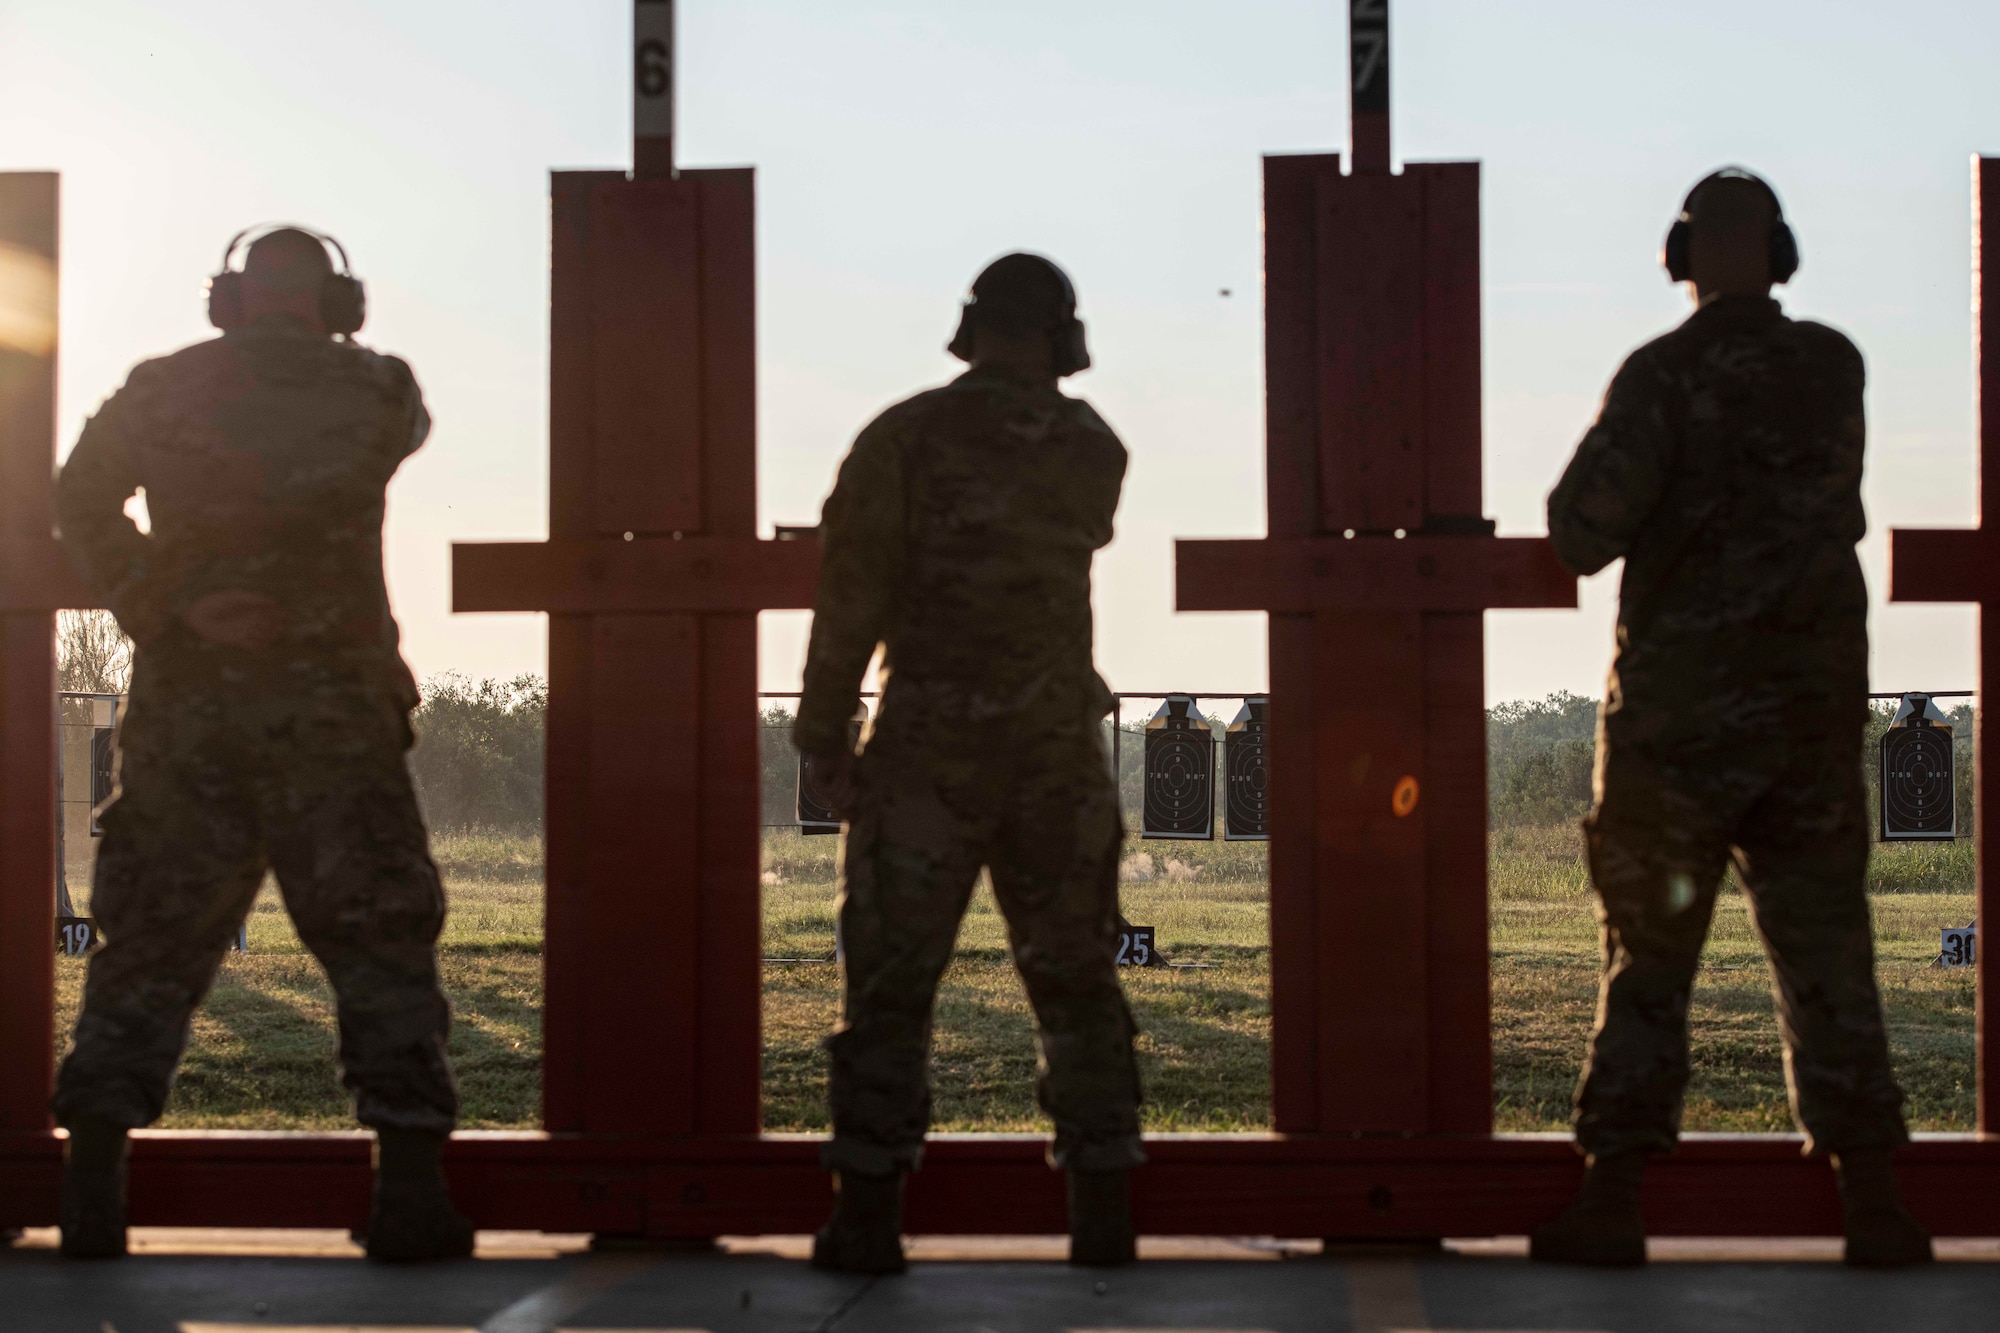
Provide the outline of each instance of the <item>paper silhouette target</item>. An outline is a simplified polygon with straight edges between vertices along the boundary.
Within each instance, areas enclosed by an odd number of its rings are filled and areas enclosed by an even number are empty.
[[[1224,739],[1225,802],[1224,840],[1269,840],[1268,770],[1265,737],[1267,697],[1247,697],[1237,717],[1230,723]]]
[[[1907,694],[1881,743],[1881,787],[1880,836],[1883,841],[1952,839],[1956,836],[1956,799],[1954,777],[1954,730],[1926,694]]]
[[[1142,825],[1142,838],[1211,840],[1214,826],[1214,738],[1207,721],[1196,711],[1192,696],[1169,695],[1147,725],[1144,744],[1145,777]]]

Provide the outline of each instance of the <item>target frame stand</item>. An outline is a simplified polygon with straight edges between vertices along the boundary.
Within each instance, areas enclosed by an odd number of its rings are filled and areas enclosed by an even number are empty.
[[[1179,544],[1181,608],[1271,610],[1273,1133],[1151,1136],[1132,1191],[1140,1233],[1388,1238],[1521,1234],[1556,1213],[1576,1189],[1582,1164],[1565,1138],[1492,1134],[1485,896],[1483,608],[1574,604],[1575,586],[1540,540],[1481,535],[1477,172],[1470,164],[1389,169],[1382,0],[1356,0],[1355,172],[1329,154],[1266,160],[1269,542]],[[810,604],[818,545],[756,539],[753,203],[749,171],[675,171],[660,117],[672,12],[640,4],[639,172],[558,173],[553,208],[550,540],[455,548],[456,608],[550,613],[543,1130],[455,1135],[444,1158],[455,1199],[477,1226],[662,1238],[811,1232],[833,1201],[816,1136],[761,1134],[756,611]],[[55,453],[54,343],[0,350],[0,1227],[54,1223],[63,1143],[48,1119],[53,1056],[53,610],[92,604],[55,544],[48,500]],[[367,1134],[141,1133],[133,1135],[129,1195],[134,1225],[353,1227],[367,1218],[371,1145]],[[1835,1235],[1841,1219],[1831,1172],[1788,1135],[1692,1139],[1647,1170],[1646,1218],[1654,1234]],[[934,1135],[907,1192],[906,1229],[919,1234],[1062,1233],[1063,1185],[1038,1135]],[[2000,1142],[1941,1135],[1898,1156],[1910,1207],[1939,1235],[1990,1235]],[[1966,601],[2000,598],[2000,534],[1894,535],[1896,594]],[[0,174],[0,241],[47,268],[54,321],[55,178]],[[1984,477],[2000,475],[2000,356],[1982,360]],[[1996,1124],[1995,1023],[1979,1030],[1981,1127]],[[1986,617],[1981,672],[2000,671],[2000,618]],[[1985,346],[2000,348],[2000,290],[1980,306]],[[1980,177],[1986,216],[2000,216],[1998,168]],[[1982,783],[1981,814],[2000,828],[2000,798]],[[1981,997],[1995,995],[1991,952],[1977,966]],[[618,923],[619,950],[602,949],[604,923]]]

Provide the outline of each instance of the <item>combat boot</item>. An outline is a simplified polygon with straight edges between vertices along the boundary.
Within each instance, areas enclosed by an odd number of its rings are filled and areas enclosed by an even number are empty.
[[[61,1254],[73,1258],[114,1258],[127,1254],[126,1207],[128,1145],[127,1128],[99,1119],[81,1116],[69,1125],[60,1200]]]
[[[904,1177],[900,1171],[887,1176],[867,1176],[845,1171],[834,1172],[836,1199],[833,1215],[814,1237],[811,1265],[822,1270],[865,1275],[903,1274],[907,1266],[901,1240]]]
[[[1080,1266],[1111,1267],[1133,1262],[1137,1255],[1130,1208],[1130,1168],[1103,1171],[1068,1170],[1068,1209],[1071,1237],[1069,1263]]]
[[[447,1135],[417,1130],[384,1128],[377,1133],[374,1193],[365,1249],[370,1259],[391,1262],[410,1262],[468,1257],[473,1252],[474,1228],[453,1206],[441,1167],[441,1152]]]
[[[1536,1229],[1530,1237],[1530,1258],[1541,1261],[1601,1266],[1635,1266],[1646,1262],[1646,1235],[1638,1202],[1646,1158],[1643,1151],[1588,1157],[1584,1184],[1576,1199],[1556,1218]]]
[[[1934,1257],[1930,1233],[1904,1208],[1888,1148],[1873,1148],[1833,1154],[1844,1215],[1845,1263],[1856,1266],[1897,1267],[1931,1262]]]

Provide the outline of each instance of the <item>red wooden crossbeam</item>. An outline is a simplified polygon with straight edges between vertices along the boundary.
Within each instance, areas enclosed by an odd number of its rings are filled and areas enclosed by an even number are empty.
[[[1552,1214],[1575,1192],[1581,1163],[1562,1135],[1369,1138],[1157,1134],[1148,1138],[1149,1165],[1134,1178],[1138,1230],[1155,1235],[1396,1236],[1519,1235]],[[814,1136],[708,1136],[692,1139],[462,1132],[449,1146],[447,1164],[455,1198],[480,1228],[686,1236],[798,1234],[822,1223],[831,1195]],[[154,1132],[134,1136],[131,1201],[135,1225],[352,1227],[365,1220],[369,1191],[369,1140],[366,1134],[221,1134]],[[1695,1135],[1649,1170],[1644,1205],[1650,1229],[1658,1235],[1800,1235],[1837,1233],[1839,1219],[1831,1172],[1824,1162],[1802,1157],[1796,1137]],[[1061,1180],[1045,1166],[1045,1139],[1023,1135],[938,1135],[910,1184],[908,1224],[913,1233],[1030,1235],[1065,1229]],[[1966,1136],[1926,1136],[1899,1156],[1899,1167],[1919,1218],[1941,1235],[1992,1235],[2000,1164],[1991,1144]],[[0,1225],[49,1225],[55,1214],[61,1143],[45,1136],[0,1137]]]
[[[1977,915],[1983,926],[2000,918],[2000,841],[1990,834],[2000,828],[2000,783],[1985,772],[1985,704],[2000,692],[2000,534],[1984,527],[1984,515],[1995,510],[1991,488],[2000,472],[2000,294],[1989,285],[1997,265],[1984,260],[1984,222],[1991,218],[2000,227],[2000,158],[1975,158],[1973,178],[1976,384],[1978,397],[1980,527],[1960,530],[1892,530],[1890,534],[1890,601],[1975,603],[1980,607],[1978,712],[1975,733],[1975,853],[1977,860]],[[2000,1019],[1993,1008],[2000,985],[2000,957],[1986,946],[1984,928],[1976,957],[1978,1126],[1983,1133],[2000,1133]]]
[[[637,538],[556,540],[543,543],[461,543],[454,546],[454,612],[542,611],[574,614],[753,611],[811,608],[818,567],[817,539],[771,541],[737,538]]]
[[[1349,610],[1469,612],[1501,608],[1575,607],[1576,579],[1555,556],[1549,541],[1539,538],[1415,537],[1405,539],[1320,537],[1255,540],[1180,540],[1176,545],[1178,611],[1260,610],[1283,613]]]

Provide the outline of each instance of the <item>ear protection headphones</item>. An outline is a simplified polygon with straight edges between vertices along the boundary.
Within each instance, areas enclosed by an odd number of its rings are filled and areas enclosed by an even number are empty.
[[[1692,233],[1691,207],[1701,190],[1712,182],[1724,179],[1746,180],[1759,186],[1769,199],[1773,209],[1773,222],[1770,234],[1768,257],[1771,279],[1774,284],[1787,283],[1800,267],[1800,253],[1795,235],[1784,218],[1782,206],[1774,189],[1767,181],[1746,169],[1732,166],[1720,169],[1703,178],[1688,192],[1679,215],[1670,228],[1664,243],[1661,257],[1671,281],[1678,283],[1689,280],[1691,272],[1690,256]]]
[[[952,355],[969,363],[973,360],[976,327],[980,316],[977,290],[982,279],[1002,262],[1017,259],[1032,260],[1054,277],[1060,288],[1062,304],[1066,312],[1063,323],[1049,330],[1055,373],[1059,379],[1089,368],[1092,363],[1087,347],[1084,323],[1075,316],[1076,296],[1072,283],[1060,266],[1040,255],[1020,252],[995,261],[973,283],[974,292],[962,305],[960,323],[946,350]]]
[[[273,223],[245,229],[234,236],[227,246],[218,272],[209,279],[207,304],[209,323],[226,332],[245,326],[243,311],[242,296],[243,272],[229,267],[237,249],[279,230],[296,230],[312,237],[337,256],[338,269],[323,278],[318,302],[321,319],[328,333],[345,338],[362,328],[366,314],[365,288],[360,280],[353,276],[347,254],[338,240],[327,234],[293,224]]]

